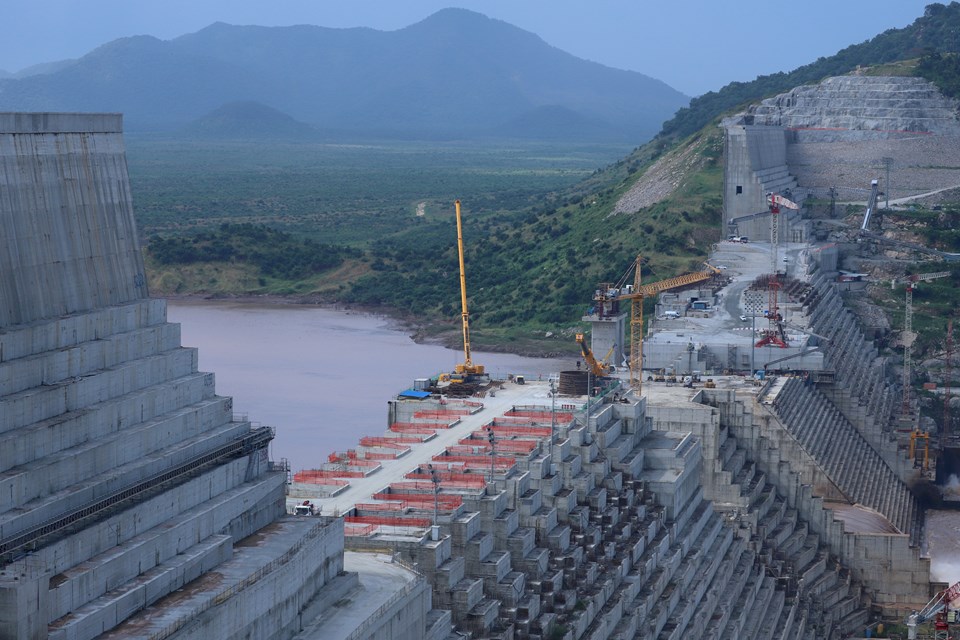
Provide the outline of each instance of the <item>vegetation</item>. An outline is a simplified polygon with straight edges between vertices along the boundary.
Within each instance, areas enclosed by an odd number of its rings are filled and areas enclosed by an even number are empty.
[[[921,57],[916,69],[916,73],[934,83],[944,95],[951,97],[960,97],[960,53],[947,53],[931,52]]]
[[[147,249],[159,265],[184,265],[205,262],[241,262],[253,265],[265,276],[293,280],[302,279],[322,272],[342,264],[345,255],[359,255],[358,251],[330,245],[322,245],[310,239],[299,240],[287,233],[271,229],[263,225],[222,223],[217,230],[201,232],[191,236],[167,237],[155,236],[150,239]]]

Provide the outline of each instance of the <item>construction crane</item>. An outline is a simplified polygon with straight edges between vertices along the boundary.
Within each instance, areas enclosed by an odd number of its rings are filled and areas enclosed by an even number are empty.
[[[473,363],[471,357],[468,304],[467,299],[465,275],[464,249],[463,242],[461,212],[461,202],[457,198],[455,205],[459,259],[460,281],[462,308],[462,326],[464,357],[464,362],[455,366],[456,373],[468,376],[484,374],[484,366]]]
[[[604,306],[616,305],[621,300],[631,300],[630,345],[630,354],[629,365],[631,386],[639,396],[641,391],[642,371],[643,303],[643,298],[657,295],[661,292],[705,281],[723,272],[717,268],[705,263],[706,270],[683,275],[644,285],[641,282],[641,269],[642,259],[639,254],[631,267],[634,272],[634,280],[632,285],[626,284],[626,280],[629,276],[629,269],[617,284],[611,285],[605,283],[599,285],[594,301],[598,310]]]
[[[787,348],[786,335],[781,324],[782,316],[779,312],[778,294],[781,285],[778,279],[778,262],[780,211],[780,207],[795,210],[799,209],[799,205],[776,193],[770,193],[767,195],[771,217],[771,274],[768,283],[768,318],[769,326],[755,346],[760,347],[774,345],[783,348]]]
[[[890,289],[895,289],[898,284],[906,284],[905,315],[903,335],[904,349],[904,358],[902,383],[903,387],[903,398],[901,410],[901,415],[904,420],[912,422],[912,413],[910,397],[910,391],[912,379],[912,346],[916,336],[912,329],[913,309],[913,293],[919,282],[928,281],[946,277],[951,275],[949,271],[922,274],[915,274],[899,280],[892,280]]]
[[[946,345],[944,387],[943,423],[940,433],[940,449],[943,450],[952,436],[952,424],[950,406],[952,391],[952,366],[951,362],[953,355],[954,348],[953,339],[953,318],[948,320],[946,336]]]
[[[905,622],[908,629],[908,640],[917,640],[917,630],[918,626],[925,623],[931,619],[935,619],[934,625],[935,631],[934,640],[949,640],[949,627],[947,621],[947,610],[951,603],[960,596],[960,581],[936,594],[921,611],[915,611],[906,617]]]
[[[595,357],[592,351],[586,343],[585,337],[583,333],[577,333],[575,338],[580,347],[582,355],[590,371],[594,376],[601,377],[606,376],[608,372],[606,361],[613,352],[616,345],[611,346],[608,352],[602,361],[598,361]]]

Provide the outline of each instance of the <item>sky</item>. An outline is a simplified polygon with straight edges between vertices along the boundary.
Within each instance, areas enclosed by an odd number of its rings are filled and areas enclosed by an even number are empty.
[[[338,28],[362,26],[388,31],[406,27],[443,8],[454,6],[469,9],[537,34],[546,42],[575,56],[616,68],[642,72],[692,96],[715,90],[732,81],[749,81],[758,76],[792,69],[869,39],[887,29],[905,27],[921,16],[929,0],[644,0],[47,0],[0,0],[0,18],[4,27],[0,45],[0,69],[14,72],[31,65],[78,57],[113,39],[135,35],[151,35],[165,40],[196,31],[216,21],[239,25],[281,26],[307,24]]]

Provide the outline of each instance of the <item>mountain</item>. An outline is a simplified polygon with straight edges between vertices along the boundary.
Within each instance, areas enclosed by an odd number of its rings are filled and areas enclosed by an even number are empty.
[[[286,139],[301,140],[317,137],[316,129],[262,103],[250,101],[243,101],[226,104],[187,125],[180,131],[190,137],[225,139]]]
[[[232,26],[218,22],[198,32],[167,41],[145,36],[120,39],[99,47],[67,67],[46,75],[0,80],[0,110],[96,110],[124,112],[128,131],[176,129],[226,103],[252,101],[268,104],[298,120],[325,130],[388,135],[465,136],[516,133],[517,121],[543,107],[567,110],[569,123],[611,132],[631,141],[647,139],[689,98],[662,82],[635,72],[619,70],[579,59],[549,45],[534,34],[464,9],[445,9],[409,27],[386,33],[366,28],[334,29],[305,25],[289,27]]]

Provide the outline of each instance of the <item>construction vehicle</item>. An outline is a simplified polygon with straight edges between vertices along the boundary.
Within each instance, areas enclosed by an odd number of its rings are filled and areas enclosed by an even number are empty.
[[[455,207],[457,231],[457,239],[459,258],[460,282],[462,309],[462,326],[464,357],[464,363],[455,365],[455,373],[467,376],[483,376],[485,366],[472,363],[471,355],[468,306],[466,288],[464,254],[461,213],[461,203],[459,199],[455,201]]]
[[[606,362],[614,350],[615,345],[611,347],[603,361],[597,361],[592,351],[586,343],[584,334],[580,333],[575,335],[576,342],[579,344],[583,358],[587,365],[588,369],[594,376],[601,377],[607,376],[610,372],[609,367]]]
[[[634,262],[617,284],[602,283],[598,286],[594,299],[594,307],[599,315],[612,315],[618,312],[618,301],[631,300],[630,343],[630,354],[629,363],[631,387],[640,395],[642,380],[643,299],[665,291],[709,280],[723,271],[704,262],[706,270],[687,274],[645,285],[641,283],[641,270],[642,258],[639,254]],[[626,283],[631,269],[634,276],[632,285]]]
[[[905,622],[908,629],[908,640],[917,640],[918,626],[934,618],[934,640],[948,640],[950,636],[947,620],[947,613],[949,605],[960,596],[960,581],[936,594],[920,612],[915,611],[906,617]]]

